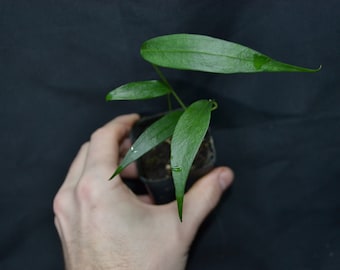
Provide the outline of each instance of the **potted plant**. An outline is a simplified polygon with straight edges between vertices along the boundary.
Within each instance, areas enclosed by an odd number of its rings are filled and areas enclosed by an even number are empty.
[[[145,130],[146,132],[139,140],[140,142],[144,144],[143,137],[154,138],[161,136],[161,139],[167,138],[166,139],[146,153],[136,161],[139,174],[139,177],[143,183],[156,204],[163,204],[175,200],[175,188],[172,177],[173,170],[174,171],[182,169],[178,167],[172,167],[170,163],[171,139],[168,135],[172,133],[175,125],[165,125],[172,118],[170,121],[177,121],[182,114],[184,110],[178,109],[170,113],[169,118],[165,117],[162,121],[155,123],[156,122],[168,113],[162,113],[144,117],[134,125],[131,134],[131,138],[134,143]],[[209,129],[200,146],[190,169],[185,189],[190,188],[193,183],[199,178],[211,170],[215,164],[216,154],[214,143],[212,136]],[[165,135],[157,134],[151,134],[146,130],[154,123],[156,125],[154,129],[149,129],[153,132],[158,132],[157,125],[163,126],[164,125],[171,130],[161,129],[162,132],[166,131]]]
[[[173,34],[153,38],[143,43],[140,52],[143,59],[152,64],[160,80],[139,81],[127,83],[109,92],[106,97],[106,101],[119,100],[141,100],[155,98],[163,96],[168,97],[169,111],[155,121],[151,121],[151,125],[138,131],[138,137],[112,176],[111,179],[120,173],[126,166],[135,161],[156,147],[162,144],[169,144],[169,171],[171,175],[170,179],[173,183],[175,196],[177,201],[179,217],[181,221],[185,189],[192,166],[207,133],[211,117],[211,112],[218,107],[217,102],[210,99],[203,99],[195,101],[189,105],[185,105],[159,68],[165,68],[227,74],[234,73],[279,72],[315,72],[322,68],[312,69],[297,66],[277,61],[263,54],[239,44],[203,35],[189,34]],[[174,99],[181,109],[172,110],[172,103]]]

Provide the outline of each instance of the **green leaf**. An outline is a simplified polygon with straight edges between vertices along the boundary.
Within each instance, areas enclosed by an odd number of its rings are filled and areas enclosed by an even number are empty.
[[[123,169],[146,153],[159,144],[167,139],[172,136],[177,122],[183,112],[182,110],[178,110],[169,113],[164,116],[155,122],[146,129],[137,139],[131,147],[112,176],[111,175],[110,180],[120,173]]]
[[[147,41],[141,46],[141,55],[147,61],[158,66],[176,69],[200,71],[218,73],[242,73],[265,72],[315,72],[321,69],[310,69],[291,65],[274,60],[254,50],[238,44],[231,42],[207,36],[191,34],[174,34],[154,38]]]
[[[186,182],[195,157],[203,140],[209,126],[211,113],[213,102],[206,100],[199,100],[190,105],[184,112],[178,121],[171,142],[171,164],[173,180],[174,180],[175,190],[178,207],[179,218],[182,220],[182,214],[184,195]]]
[[[141,81],[128,83],[121,86],[109,92],[106,97],[106,101],[119,100],[141,100],[154,98],[158,97],[163,96],[170,93],[170,89],[163,82],[156,80],[152,80],[148,81]]]

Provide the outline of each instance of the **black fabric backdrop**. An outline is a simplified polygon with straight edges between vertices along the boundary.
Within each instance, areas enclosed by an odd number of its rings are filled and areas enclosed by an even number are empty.
[[[60,245],[53,223],[52,201],[80,145],[88,139],[92,131],[117,115],[133,112],[148,113],[166,110],[166,101],[128,102],[105,103],[104,96],[112,88],[129,81],[158,78],[153,69],[139,57],[139,46],[145,40],[154,36],[172,33],[194,33],[205,34],[241,43],[280,60],[313,68],[323,65],[322,71],[315,74],[275,74],[219,75],[188,72],[164,71],[186,101],[192,101],[195,96],[217,99],[220,106],[213,114],[212,126],[218,153],[218,164],[230,165],[234,170],[236,177],[233,187],[224,197],[220,205],[203,225],[193,246],[187,269],[230,269],[273,270],[340,269],[340,153],[339,22],[340,2],[335,0],[318,1],[314,0],[239,1],[205,0],[170,1],[94,0],[0,0],[0,112],[1,117],[0,248],[0,269],[63,269],[63,263]]]

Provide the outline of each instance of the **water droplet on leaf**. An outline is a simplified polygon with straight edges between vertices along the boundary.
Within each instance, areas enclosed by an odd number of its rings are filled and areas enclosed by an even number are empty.
[[[133,148],[135,147],[131,146],[130,149],[130,151],[134,154],[138,153],[138,151]]]

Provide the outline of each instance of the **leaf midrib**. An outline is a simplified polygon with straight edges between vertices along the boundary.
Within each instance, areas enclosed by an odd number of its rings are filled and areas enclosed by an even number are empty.
[[[150,52],[154,53],[159,54],[163,52],[167,52],[182,53],[202,54],[213,56],[229,58],[234,59],[240,60],[244,60],[249,62],[253,62],[255,60],[247,58],[242,58],[228,55],[222,54],[217,54],[206,52],[200,51],[196,51],[178,50],[166,50],[162,49],[162,50],[149,49],[145,49],[144,48],[145,52]]]

